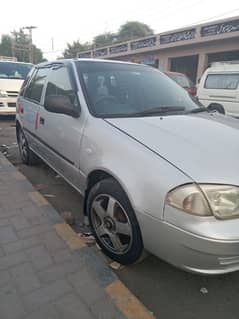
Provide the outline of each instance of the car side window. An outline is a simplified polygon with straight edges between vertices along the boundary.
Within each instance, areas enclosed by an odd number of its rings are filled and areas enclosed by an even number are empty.
[[[72,84],[70,76],[66,67],[62,66],[57,68],[53,68],[48,78],[48,82],[46,88],[45,99],[50,96],[65,96],[69,97],[72,104],[73,105],[77,107],[79,105],[76,92]]]
[[[237,89],[239,82],[239,74],[234,74],[236,73],[232,74],[209,74],[206,79],[205,83],[204,88],[211,89],[218,89],[229,90],[233,90]]]
[[[24,96],[29,99],[39,103],[40,102],[43,89],[46,79],[47,76],[49,72],[49,68],[41,68],[39,69],[38,69],[25,91],[25,95]]]
[[[32,68],[32,69],[28,74],[21,87],[19,94],[21,96],[23,96],[26,89],[29,81],[32,76],[34,76],[34,73],[36,73],[36,69]]]

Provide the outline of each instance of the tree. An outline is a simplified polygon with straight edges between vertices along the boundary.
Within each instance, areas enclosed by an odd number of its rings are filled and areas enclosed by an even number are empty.
[[[100,34],[95,37],[93,41],[93,45],[96,47],[101,47],[110,45],[116,42],[117,40],[117,34],[108,32],[106,33]]]
[[[0,46],[0,56],[12,56],[12,40],[10,36],[8,35],[2,35]]]
[[[146,24],[136,21],[130,21],[120,26],[120,28],[118,34],[118,40],[121,42],[147,36],[154,34],[153,30]]]
[[[29,36],[24,33],[20,28],[20,31],[14,31],[13,30],[12,35],[2,35],[0,46],[0,55],[7,56],[12,57],[10,56],[15,56],[19,62],[29,62]],[[36,63],[42,62],[44,60],[42,51],[33,44],[33,62]]]
[[[67,43],[67,47],[64,51],[63,54],[64,58],[73,58],[77,57],[77,53],[83,51],[89,50],[93,47],[92,46],[89,42],[83,43],[83,44],[79,42],[79,40],[75,41],[71,44]]]

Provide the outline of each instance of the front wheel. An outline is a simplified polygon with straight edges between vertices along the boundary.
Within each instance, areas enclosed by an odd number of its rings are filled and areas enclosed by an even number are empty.
[[[129,264],[133,263],[139,259],[143,251],[143,244],[140,229],[134,212],[126,194],[115,180],[109,178],[99,182],[90,190],[86,207],[89,218],[90,225],[97,242],[105,254],[114,260],[122,264]]]

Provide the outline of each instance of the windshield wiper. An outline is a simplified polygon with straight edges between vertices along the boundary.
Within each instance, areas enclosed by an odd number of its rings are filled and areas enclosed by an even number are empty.
[[[194,109],[193,109],[187,112],[188,113],[196,113],[205,112],[209,112],[207,108],[203,107],[199,107]]]
[[[185,107],[177,107],[164,106],[160,107],[156,107],[144,110],[140,112],[134,113],[133,112],[132,116],[144,116],[158,114],[164,114],[173,112],[177,112],[184,111],[185,109]]]

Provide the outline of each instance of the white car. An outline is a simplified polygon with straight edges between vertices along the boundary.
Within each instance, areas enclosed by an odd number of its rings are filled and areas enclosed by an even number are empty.
[[[197,92],[197,96],[200,102],[211,111],[216,111],[220,113],[237,117],[239,116],[239,62],[215,62],[205,71],[200,81]]]
[[[0,115],[10,115],[16,113],[16,100],[23,82],[26,79],[27,75],[32,68],[32,64],[28,63],[17,62],[7,61],[0,61]]]
[[[210,112],[198,104],[186,91],[160,71],[150,67],[125,62],[87,59],[69,59],[43,63],[35,67],[29,80],[25,82],[19,96],[16,120],[17,139],[22,160],[25,164],[34,164],[38,156],[50,166],[84,196],[84,207],[97,242],[105,253],[113,259],[123,264],[133,263],[140,257],[144,249],[177,266],[187,270],[201,273],[216,274],[239,270],[239,177],[238,166],[239,144],[239,123],[237,119]]]

